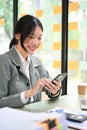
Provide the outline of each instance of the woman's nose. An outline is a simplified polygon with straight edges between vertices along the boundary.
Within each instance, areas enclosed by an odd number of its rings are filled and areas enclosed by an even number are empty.
[[[39,44],[38,39],[35,38],[33,42],[33,44],[38,45]]]

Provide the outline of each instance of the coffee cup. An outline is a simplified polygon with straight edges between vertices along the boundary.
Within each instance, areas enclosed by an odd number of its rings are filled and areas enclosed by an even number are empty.
[[[87,95],[87,83],[82,82],[78,84],[78,95]]]

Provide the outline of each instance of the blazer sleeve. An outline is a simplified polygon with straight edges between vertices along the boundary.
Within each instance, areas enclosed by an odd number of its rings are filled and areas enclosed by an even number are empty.
[[[18,107],[23,107],[23,104],[20,97],[20,93],[17,93],[16,95],[16,93],[12,95],[10,94],[9,96],[9,85],[11,78],[11,71],[9,66],[10,66],[8,61],[5,57],[1,56],[3,57],[0,57],[0,108],[3,107],[7,107],[5,106],[10,107],[15,107],[13,108]]]

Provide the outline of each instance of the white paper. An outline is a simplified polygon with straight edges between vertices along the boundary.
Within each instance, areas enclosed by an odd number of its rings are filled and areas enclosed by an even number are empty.
[[[63,120],[66,121],[64,115],[60,114],[48,113],[33,113],[20,110],[10,108],[6,107],[5,108],[1,108],[0,111],[0,130],[43,130],[42,127],[38,126],[37,123],[39,121],[43,121],[51,117],[52,118],[57,118],[61,120],[62,122]],[[63,130],[67,130],[65,129],[67,128],[63,129]],[[66,125],[66,122],[65,123]]]

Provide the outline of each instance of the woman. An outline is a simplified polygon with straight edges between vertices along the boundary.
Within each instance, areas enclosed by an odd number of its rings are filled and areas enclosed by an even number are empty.
[[[17,108],[18,107],[22,107],[26,104],[27,104],[39,101],[41,100],[41,93],[43,89],[49,97],[55,99],[53,98],[59,97],[61,89],[60,87],[60,83],[56,81],[53,82],[55,83],[54,85],[51,81],[48,73],[43,66],[38,58],[33,55],[41,43],[42,35],[43,31],[43,27],[40,21],[35,17],[30,15],[26,15],[22,17],[17,21],[15,29],[15,33],[14,37],[11,42],[9,48],[10,48],[8,52],[0,56],[0,107],[5,107],[5,106],[9,107],[13,107]]]

